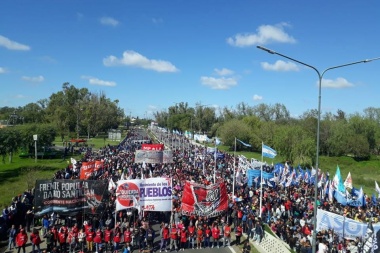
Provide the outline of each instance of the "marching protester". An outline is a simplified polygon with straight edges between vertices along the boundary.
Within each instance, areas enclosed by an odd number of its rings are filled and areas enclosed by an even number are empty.
[[[161,238],[160,251],[161,253],[164,249],[166,253],[168,248],[169,248],[170,238],[170,231],[167,223],[163,224],[162,222],[161,227],[160,234]]]
[[[8,248],[10,250],[12,250],[12,245],[14,249],[15,247],[16,249],[16,241],[15,241],[16,239],[17,231],[15,227],[15,225],[12,225],[8,232],[8,241],[9,239]]]
[[[175,223],[174,222],[171,226],[170,231],[170,241],[169,248],[170,252],[172,250],[178,251],[177,239],[178,237],[179,232],[177,228]]]
[[[36,249],[38,253],[41,253],[40,245],[41,243],[41,239],[39,233],[39,231],[37,229],[33,228],[33,230],[31,234],[30,235],[30,240],[32,244],[32,253],[36,253],[35,252]]]
[[[21,228],[19,233],[17,234],[16,239],[16,244],[18,248],[17,253],[20,253],[21,248],[22,250],[22,252],[25,253],[25,250],[26,244],[28,240],[28,236],[24,228]]]

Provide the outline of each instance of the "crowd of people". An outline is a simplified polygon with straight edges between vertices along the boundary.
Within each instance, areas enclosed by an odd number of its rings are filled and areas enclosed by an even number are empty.
[[[170,140],[166,143],[173,151],[173,164],[148,164],[144,166],[134,163],[134,153],[141,145],[135,141],[148,138],[143,130],[132,130],[120,144],[115,146],[108,145],[96,151],[89,148],[85,151],[82,159],[75,165],[70,165],[54,174],[55,179],[73,180],[79,178],[81,162],[96,160],[103,160],[103,168],[91,176],[91,180],[112,180],[116,182],[120,179],[132,179],[156,177],[171,177],[173,186],[173,208],[171,212],[155,212],[147,211],[139,213],[135,208],[115,212],[115,191],[111,190],[111,196],[103,212],[99,214],[80,212],[73,216],[65,216],[55,213],[46,214],[42,217],[33,217],[33,189],[26,191],[13,199],[11,204],[2,211],[9,229],[8,234],[9,239],[8,250],[17,248],[17,252],[25,252],[25,244],[31,241],[33,253],[50,252],[127,252],[182,251],[186,249],[197,249],[230,246],[232,242],[238,245],[243,244],[243,253],[249,253],[251,249],[248,242],[242,242],[242,236],[252,239],[259,244],[265,235],[264,225],[268,225],[273,234],[284,241],[297,253],[311,253],[314,212],[314,186],[302,182],[299,186],[279,187],[264,187],[262,195],[262,205],[260,211],[260,188],[248,187],[245,173],[240,183],[233,186],[233,169],[238,162],[233,155],[225,153],[224,158],[215,160],[213,154],[205,156],[205,147],[192,142],[182,136],[165,133],[155,133],[160,141]],[[224,180],[229,194],[228,210],[218,217],[202,217],[182,215],[181,208],[182,192],[186,180],[208,185],[215,181]],[[318,231],[317,242],[318,252],[345,253],[361,253],[363,238],[348,240],[335,234],[333,230]],[[320,208],[365,222],[371,217],[378,217],[380,213],[377,206],[370,206],[363,208],[344,207],[336,202],[330,202],[322,196],[317,201]],[[42,240],[46,240],[46,248],[40,249]],[[153,224],[161,224],[158,230],[153,229]],[[160,234],[161,241],[153,240]],[[235,196],[231,196],[233,187]],[[214,178],[214,167],[217,171]],[[268,166],[267,170],[274,169]]]

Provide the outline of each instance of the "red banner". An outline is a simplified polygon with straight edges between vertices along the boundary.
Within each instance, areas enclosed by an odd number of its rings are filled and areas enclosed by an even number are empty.
[[[97,171],[103,168],[103,166],[104,162],[102,161],[98,161],[100,160],[96,161],[95,162],[95,166],[94,170]]]
[[[194,215],[212,217],[218,216],[224,212],[228,209],[228,197],[226,187],[223,182],[211,185],[204,185],[191,182],[187,181],[184,188],[182,200],[182,214],[189,216]]]
[[[156,150],[160,151],[164,150],[164,144],[142,144],[142,148],[140,149],[145,150]]]
[[[83,162],[81,168],[80,175],[80,179],[88,179],[95,170],[95,161],[90,161],[92,162]]]

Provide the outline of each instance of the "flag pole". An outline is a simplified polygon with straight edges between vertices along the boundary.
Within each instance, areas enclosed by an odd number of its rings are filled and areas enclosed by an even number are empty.
[[[206,150],[207,152],[206,145],[206,141],[204,141],[204,145],[203,156],[203,175],[205,175],[205,164]]]
[[[262,187],[263,183],[262,173],[263,167],[262,169],[263,165],[263,151],[262,153],[262,163],[260,169],[260,207],[259,216],[261,219],[262,213],[262,191],[263,191]],[[263,147],[263,143],[262,141],[262,145]]]
[[[235,184],[235,177],[236,161],[236,138],[235,136],[234,151],[234,158],[233,162],[234,160],[233,169],[233,177],[232,192],[232,196],[233,194],[232,199],[233,197],[232,201],[234,202]]]
[[[216,140],[215,138],[215,143],[214,158],[214,164],[215,162],[214,167],[214,174],[213,172],[214,185],[216,182],[216,176],[217,160],[217,149]]]

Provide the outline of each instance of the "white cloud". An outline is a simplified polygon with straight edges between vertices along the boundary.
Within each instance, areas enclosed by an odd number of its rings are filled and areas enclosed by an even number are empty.
[[[5,68],[1,67],[0,68],[0,74],[3,74],[8,72]]]
[[[274,42],[287,43],[295,43],[296,41],[294,38],[286,33],[283,28],[290,25],[282,23],[274,26],[272,25],[262,25],[257,29],[257,33],[253,33],[237,34],[235,36],[227,38],[227,43],[233,46],[240,47],[246,47],[261,44],[266,44]]]
[[[39,83],[44,81],[44,78],[41,74],[40,76],[32,77],[26,76],[22,76],[22,78],[21,79],[25,81],[36,83]]]
[[[201,83],[204,85],[208,86],[212,89],[214,89],[225,90],[237,85],[237,80],[234,78],[226,78],[224,77],[220,78],[208,77],[202,76],[201,79]]]
[[[15,50],[26,51],[30,50],[30,46],[25,45],[11,40],[8,38],[1,35],[0,36],[0,46],[2,46],[10,50]]]
[[[271,64],[267,62],[261,62],[261,65],[264,70],[273,71],[299,71],[299,69],[297,65],[295,63],[291,62],[286,62],[281,60],[277,60],[274,64]]]
[[[217,75],[221,76],[225,76],[234,74],[234,71],[231,70],[226,68],[219,69],[215,68],[214,70]]]
[[[254,102],[255,101],[259,101],[263,99],[263,97],[259,95],[255,94],[253,97]]]
[[[179,71],[173,64],[167,61],[151,59],[149,59],[142,55],[134,51],[129,50],[123,52],[122,58],[118,58],[112,55],[107,57],[103,59],[103,64],[106,66],[118,66],[122,65],[131,66],[147,69],[152,70],[159,72],[175,72]]]
[[[114,27],[118,25],[119,25],[119,21],[118,21],[115,19],[111,17],[103,17],[100,19],[100,23],[103,25],[114,26]]]
[[[355,85],[349,82],[345,79],[340,77],[341,78],[336,78],[335,80],[327,79],[322,79],[322,87],[327,88],[338,88],[336,89],[343,88],[352,87]],[[317,81],[317,86],[319,86],[319,84]]]
[[[116,86],[116,82],[112,81],[108,81],[102,80],[94,77],[88,76],[84,76],[84,75],[80,77],[83,79],[84,79],[88,80],[89,84],[93,85],[104,86],[112,87]]]

